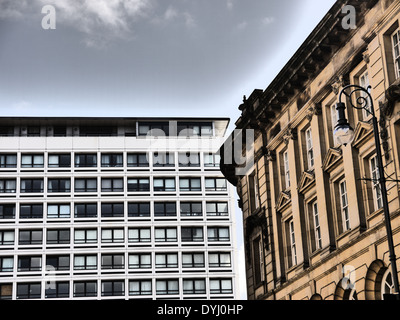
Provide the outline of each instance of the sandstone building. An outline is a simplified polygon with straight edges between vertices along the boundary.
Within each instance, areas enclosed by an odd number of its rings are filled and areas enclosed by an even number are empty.
[[[243,175],[237,175],[235,171],[240,166],[226,162],[227,152],[241,136],[235,132],[221,149],[221,170],[230,182],[236,186],[243,215],[246,259],[247,290],[249,299],[283,300],[381,300],[385,293],[391,293],[393,288],[380,189],[376,182],[377,172],[376,150],[370,114],[348,107],[346,111],[350,124],[355,130],[355,138],[351,145],[339,146],[332,133],[338,118],[335,108],[341,89],[349,83],[371,88],[375,111],[379,119],[382,152],[387,180],[388,196],[396,254],[400,257],[400,183],[400,108],[400,1],[386,0],[358,1],[346,0],[336,2],[331,9],[273,81],[265,90],[255,90],[239,108],[243,113],[236,123],[236,128],[245,132],[249,129],[254,130],[254,165]],[[344,28],[342,22],[346,15],[342,10],[348,4],[356,9],[356,28]]]

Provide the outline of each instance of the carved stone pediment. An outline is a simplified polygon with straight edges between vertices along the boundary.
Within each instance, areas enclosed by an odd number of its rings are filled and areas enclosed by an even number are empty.
[[[315,176],[314,172],[303,172],[303,173],[300,180],[299,187],[298,185],[299,192],[304,193],[308,190],[313,186],[315,185]]]
[[[360,121],[357,126],[355,130],[355,136],[352,145],[353,147],[357,148],[367,140],[373,135],[373,125],[367,122]]]
[[[339,164],[342,160],[343,159],[342,154],[342,150],[339,148],[330,148],[328,151],[328,152],[323,163],[323,169],[324,171],[329,172],[335,168],[337,164]]]
[[[281,211],[285,209],[287,206],[291,204],[291,196],[290,191],[284,191],[282,192],[281,192],[276,205],[276,209],[277,211]]]

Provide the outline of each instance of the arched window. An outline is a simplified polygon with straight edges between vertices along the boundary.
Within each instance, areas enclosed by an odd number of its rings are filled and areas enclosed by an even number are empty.
[[[384,294],[393,294],[394,292],[394,286],[392,277],[391,270],[388,268],[382,278],[381,287],[382,301],[384,298]]]

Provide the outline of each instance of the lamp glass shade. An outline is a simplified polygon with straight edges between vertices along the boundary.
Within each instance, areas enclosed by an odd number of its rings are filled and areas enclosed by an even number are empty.
[[[347,144],[351,144],[354,139],[355,135],[355,133],[353,129],[352,129],[350,125],[339,125],[335,127],[334,134],[335,139],[338,144],[346,146]]]

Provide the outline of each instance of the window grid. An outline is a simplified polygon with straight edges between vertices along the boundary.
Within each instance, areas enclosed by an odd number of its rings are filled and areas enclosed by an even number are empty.
[[[290,259],[291,264],[290,266],[298,265],[297,264],[297,258],[296,245],[295,236],[294,223],[292,219],[289,223],[289,237],[290,245],[291,261]]]
[[[380,210],[383,206],[382,194],[379,181],[380,177],[379,176],[378,159],[377,156],[375,156],[370,159],[370,166],[372,182],[373,192],[375,210]]]
[[[20,213],[19,218],[53,219],[65,219],[60,222],[64,223],[66,219],[83,218],[97,218],[97,207],[101,207],[102,203],[74,203],[74,199],[69,203],[64,200],[46,204],[47,200],[42,203],[33,203],[31,204],[21,203],[22,210],[17,208],[16,213]],[[118,269],[120,265],[118,263],[109,265],[97,263],[97,259],[104,256],[90,255],[71,256],[61,255],[57,253],[40,257],[33,256],[24,272],[44,270],[45,266],[49,265],[54,267],[56,271],[82,270],[85,271],[97,270],[99,268],[108,269],[108,267]],[[36,242],[32,239],[31,244],[39,244],[45,247],[55,248],[59,245],[66,244],[79,245],[83,248],[92,248],[81,245],[98,243],[104,242],[97,238],[97,233],[103,231],[101,228],[84,229],[80,229],[78,224],[75,228],[67,229],[52,229],[44,230],[40,241]],[[26,164],[26,168],[48,168],[71,168],[75,164],[75,168],[88,168],[97,166],[97,154],[92,154],[95,165],[90,165],[91,161],[81,157],[78,161],[76,155],[72,154],[49,154],[48,156],[42,155],[38,155],[37,160],[32,155],[32,165]],[[42,193],[45,187],[47,192],[71,192],[71,186],[73,192],[99,192],[97,185],[97,181],[101,182],[102,178],[83,178],[74,176],[66,178],[49,178],[43,181],[43,188]],[[112,289],[111,291],[103,290],[97,294],[97,284],[103,284],[103,282],[85,281],[86,280],[78,281],[68,282],[68,289],[71,284],[71,297],[94,297],[98,295],[107,296],[107,292],[112,293],[109,295],[118,295],[119,291]],[[202,210],[203,201],[194,202],[186,202],[182,203],[186,215],[197,216],[203,216]],[[66,284],[61,281],[53,291],[49,290],[43,288],[44,298],[54,298],[69,297],[70,293],[65,294],[57,292],[65,290],[61,287]],[[160,241],[171,242],[169,241],[178,242],[178,236],[182,242],[181,233],[182,229],[176,229],[171,233],[174,228],[165,228],[166,236]],[[192,265],[187,264],[186,267],[201,268],[205,267],[206,261],[203,254],[197,254],[191,253]],[[5,233],[2,229],[0,232],[0,245],[7,244],[14,245],[14,232]],[[189,289],[184,291],[184,286],[180,287],[184,279],[178,281],[178,289],[176,293],[172,290],[167,290],[167,294],[200,294],[195,286],[193,293]],[[179,258],[181,256],[176,253],[174,258],[168,257],[166,261],[166,267],[177,268],[184,263]],[[228,213],[225,209],[225,203],[215,203],[215,210],[209,211],[209,215],[224,215]],[[137,211],[142,212],[143,210],[145,215],[137,214],[141,216],[150,216],[150,210],[146,210],[152,203],[142,203],[146,205]],[[150,263],[142,262],[139,267],[141,269],[148,267],[155,267],[150,260]],[[196,231],[189,241],[197,241]],[[35,266],[36,258],[40,259],[40,267]],[[10,214],[5,215],[15,219],[15,205],[14,208],[14,215]],[[127,263],[126,268],[131,269],[133,264]],[[57,172],[71,172],[71,170],[57,170]],[[69,182],[68,187],[59,186],[67,182]],[[173,202],[175,206],[180,204],[179,200]],[[26,263],[21,260],[21,270]],[[76,161],[71,166],[71,158]],[[82,256],[84,263],[78,261]],[[128,167],[128,162],[122,165]],[[162,178],[164,181],[172,178]],[[43,217],[43,208],[45,211],[45,217]],[[129,209],[127,209],[127,216],[129,216]],[[78,220],[80,223],[88,221]],[[158,232],[154,228],[154,235]],[[189,230],[196,230],[193,228],[186,228]],[[64,175],[57,173],[58,177]],[[157,294],[152,292],[150,288],[150,294]],[[104,160],[100,163],[103,167]],[[26,190],[32,189],[36,188],[26,188]],[[4,267],[1,269],[5,270],[8,268]],[[19,190],[19,183],[16,184]],[[101,170],[100,165],[97,170]],[[216,185],[220,186],[219,181]],[[200,291],[202,294],[207,292]],[[41,160],[43,157],[43,165]]]
[[[392,38],[393,52],[394,58],[395,70],[396,78],[400,78],[400,28],[393,33]]]
[[[347,188],[346,181],[342,181],[339,185],[340,193],[341,215],[342,213],[343,229],[345,231],[350,230],[351,227],[349,214],[348,205]]]
[[[289,158],[288,151],[285,151],[283,155],[284,169],[285,185],[286,189],[289,189],[290,187],[290,175]]]
[[[306,150],[308,165],[308,170],[312,170],[314,167],[314,155],[312,137],[312,132],[310,127],[309,129],[307,129],[305,133],[306,141]]]
[[[312,211],[314,223],[314,226],[315,240],[317,250],[322,248],[322,244],[321,229],[319,216],[318,207],[318,203],[316,202],[315,201],[312,205]]]

